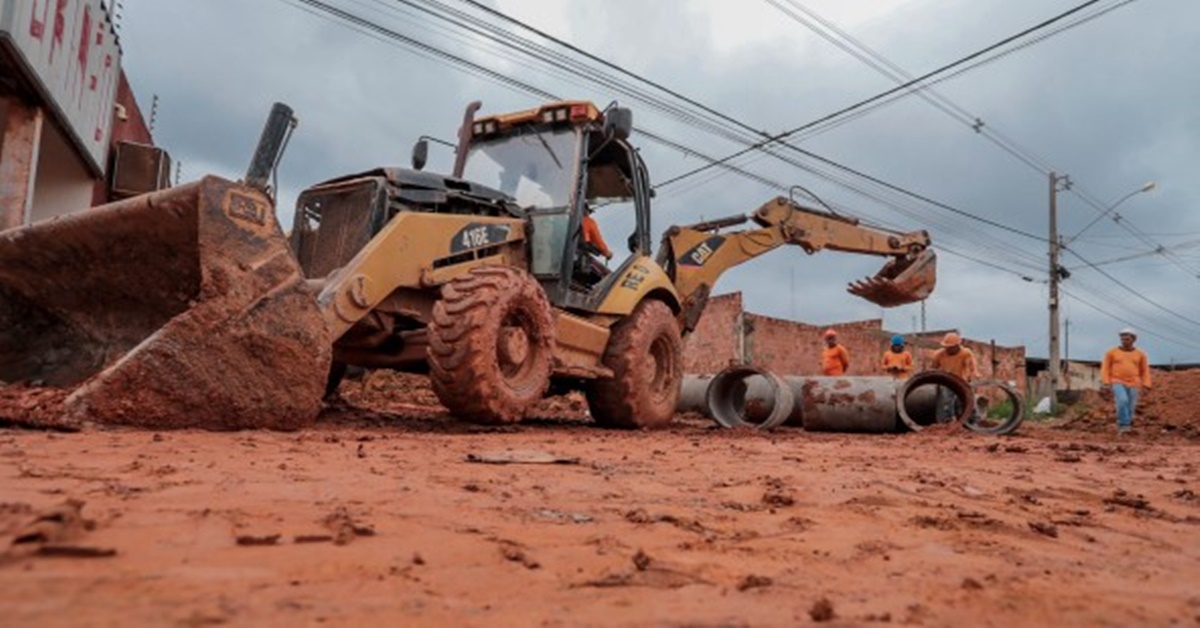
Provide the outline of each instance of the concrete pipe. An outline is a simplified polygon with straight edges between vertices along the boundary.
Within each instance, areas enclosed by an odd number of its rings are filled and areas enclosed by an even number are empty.
[[[1024,398],[1015,390],[1005,382],[997,380],[988,380],[975,383],[974,388],[977,395],[981,389],[994,388],[999,388],[1010,405],[1010,410],[1005,417],[1002,413],[995,415],[992,411],[989,395],[978,395],[976,403],[978,413],[966,422],[966,427],[975,432],[994,435],[1009,435],[1016,431],[1024,420]]]
[[[795,404],[792,390],[784,380],[775,374],[749,366],[729,367],[712,378],[706,391],[706,404],[711,417],[719,424],[726,428],[753,426],[762,429],[771,429],[782,424],[791,416]],[[766,394],[757,394],[752,389],[753,382],[760,382],[767,387]]]
[[[943,371],[926,371],[917,374],[905,381],[896,392],[896,409],[902,422],[912,431],[918,431],[937,422],[936,408],[938,391],[955,397],[957,401],[958,416],[953,420],[966,424],[975,412],[975,399],[973,390],[970,384],[958,376]],[[930,395],[934,396],[932,404],[928,401]],[[928,411],[929,405],[933,405],[933,412]],[[909,412],[910,408],[918,412]]]
[[[677,413],[689,412],[701,414],[711,419],[712,417],[707,405],[707,393],[708,387],[713,378],[713,375],[685,375],[682,382],[680,395],[677,407]]]
[[[752,375],[734,384],[736,394],[746,399],[742,409],[743,418],[749,423],[760,424],[766,421],[774,409],[775,389],[765,376]],[[685,375],[682,383],[680,397],[677,407],[678,412],[690,412],[697,413],[709,418],[714,418],[707,401],[708,388],[715,375]],[[792,390],[794,403],[792,411],[784,421],[785,425],[799,427],[803,425],[801,407],[798,396],[801,387],[791,382],[791,377],[783,377],[784,380]]]
[[[786,378],[802,408],[803,423],[805,430],[816,431],[874,433],[893,432],[898,430],[896,402],[897,381],[890,377],[790,377]]]
[[[783,424],[815,431],[842,431],[876,433],[901,430],[896,403],[896,391],[900,383],[889,377],[819,377],[785,376],[784,381],[793,394],[793,408]],[[731,384],[727,394],[735,394],[742,400],[739,413],[745,423],[762,424],[768,420],[774,409],[774,388],[766,378],[760,375],[752,375]],[[694,412],[714,419],[708,403],[707,394],[714,375],[687,375],[683,380],[678,408],[678,412]],[[909,414],[925,424],[934,422],[936,409],[936,387],[928,386],[912,390],[905,399]]]

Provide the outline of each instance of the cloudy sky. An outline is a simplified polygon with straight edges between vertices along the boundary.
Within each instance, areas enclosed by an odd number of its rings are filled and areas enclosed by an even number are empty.
[[[1070,239],[1062,309],[1071,358],[1098,359],[1126,324],[1140,329],[1140,343],[1157,363],[1200,362],[1200,141],[1198,3],[1193,0],[1101,0],[1072,17],[997,50],[1005,54],[935,84],[936,103],[911,94],[830,127],[799,133],[789,141],[828,163],[779,147],[782,159],[756,151],[737,160],[739,167],[779,185],[802,185],[840,210],[895,229],[927,229],[941,250],[938,289],[925,305],[927,329],[959,328],[970,337],[1026,347],[1031,356],[1047,355],[1047,254],[1049,170],[1067,174],[1074,185],[1058,195],[1060,233]],[[1084,0],[620,0],[491,0],[488,5],[725,115],[716,132],[662,113],[645,100],[659,97],[674,107],[691,107],[628,78],[624,94],[603,85],[599,70],[568,74],[427,13],[450,9],[489,21],[548,47],[554,45],[457,0],[324,0],[325,4],[554,95],[631,106],[636,125],[705,155],[725,156],[746,146],[729,138],[731,120],[773,134],[799,127],[897,86],[897,71],[920,76],[1066,11]],[[298,0],[124,0],[120,29],[125,67],[145,109],[157,93],[156,140],[181,162],[184,180],[209,172],[235,177],[243,171],[271,102],[288,102],[301,120],[281,170],[281,219],[288,224],[297,191],[324,179],[377,166],[407,164],[412,143],[422,134],[452,138],[466,102],[481,99],[486,113],[534,106],[540,98],[338,19]],[[741,290],[750,311],[815,323],[882,317],[891,331],[920,329],[920,306],[884,310],[844,293],[846,282],[875,273],[878,259],[831,252],[810,256],[788,248],[726,273],[717,292]],[[654,229],[750,211],[779,192],[761,182],[714,168],[660,189],[654,207]],[[705,164],[701,158],[636,136],[656,183]],[[609,241],[623,242],[633,216],[615,207],[597,214]],[[845,34],[893,67],[891,78],[827,40],[849,47]],[[448,170],[452,154],[434,147],[429,170]],[[1119,200],[1116,210],[1074,239],[1077,233]],[[894,186],[885,187],[829,164],[844,166]]]

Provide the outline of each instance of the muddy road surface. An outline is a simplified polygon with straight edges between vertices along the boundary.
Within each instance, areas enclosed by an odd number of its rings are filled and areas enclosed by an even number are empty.
[[[543,419],[501,429],[461,426],[417,393],[400,402],[376,383],[349,391],[354,405],[328,411],[315,428],[299,432],[159,432],[91,427],[77,433],[0,429],[0,603],[7,625],[300,625],[798,625],[1196,625],[1200,618],[1200,448],[1194,440],[1142,438],[1026,426],[1015,438],[986,437],[945,428],[904,435],[848,435],[714,430],[707,422],[686,420],[659,432],[618,432],[589,427],[576,398],[547,405]]]

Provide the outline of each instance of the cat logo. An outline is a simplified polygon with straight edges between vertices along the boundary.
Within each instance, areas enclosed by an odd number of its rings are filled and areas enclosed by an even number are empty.
[[[721,236],[713,236],[698,244],[684,254],[680,259],[680,264],[686,266],[693,266],[698,267],[702,266],[712,257],[725,241],[725,237]]]

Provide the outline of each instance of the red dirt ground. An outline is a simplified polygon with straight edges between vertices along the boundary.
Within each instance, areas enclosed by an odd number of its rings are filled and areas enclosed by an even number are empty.
[[[1153,390],[1142,392],[1135,415],[1134,429],[1144,436],[1154,438],[1200,440],[1200,370],[1173,372],[1157,371],[1152,374]],[[1074,430],[1103,433],[1114,431],[1116,424],[1116,414],[1111,394],[1087,391],[1070,414],[1067,428]]]
[[[376,375],[342,385],[346,404],[327,410],[315,428],[299,432],[155,432],[88,426],[77,434],[0,429],[0,603],[8,625],[212,624],[601,625],[761,625],[901,623],[923,625],[1193,625],[1200,620],[1200,447],[1169,424],[1189,425],[1184,386],[1164,378],[1146,405],[1146,425],[1132,436],[1117,437],[1102,419],[1081,419],[1060,430],[1028,423],[1015,438],[985,437],[947,428],[900,435],[853,435],[715,430],[706,422],[686,419],[659,433],[607,431],[588,426],[579,396],[551,400],[526,424],[496,428],[463,425],[444,415],[421,377]],[[557,464],[485,464],[471,461],[498,456]],[[83,504],[63,508],[39,521],[38,515],[72,499]]]

